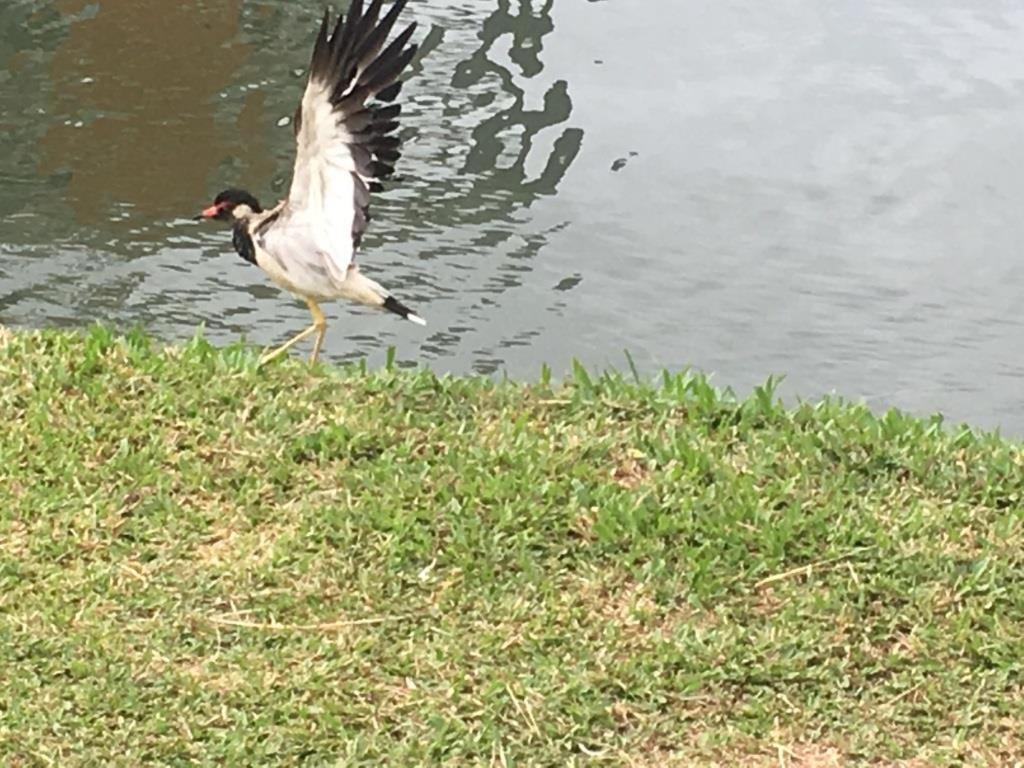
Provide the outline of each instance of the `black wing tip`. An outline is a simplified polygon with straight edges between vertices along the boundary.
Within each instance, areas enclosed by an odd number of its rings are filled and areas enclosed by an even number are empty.
[[[375,151],[380,150],[392,150],[397,149],[401,143],[400,137],[393,135],[384,135],[383,134],[374,137],[368,146]]]
[[[393,102],[399,95],[403,85],[403,81],[398,81],[375,93],[375,98],[384,102]]]
[[[352,79],[356,74],[359,61],[384,43],[407,0],[395,0],[385,17],[380,20],[379,15],[383,0],[373,0],[364,12],[362,0],[352,0],[346,15],[340,13],[331,31],[329,6],[325,11],[315,45],[310,70],[310,78],[334,85],[332,102],[340,101],[341,95],[350,88]],[[413,21],[386,46],[359,75],[359,86],[369,86],[370,94],[379,86],[388,85],[401,74],[415,53],[416,46],[403,50],[417,26],[417,22]]]
[[[309,77],[323,78],[328,68],[330,61],[330,9],[326,8],[324,14],[320,28],[315,41],[309,69]]]
[[[394,166],[381,160],[374,160],[369,165],[370,177],[374,180],[381,180],[393,175],[395,170]]]
[[[407,4],[408,0],[394,0],[385,17],[383,23],[389,27],[393,25],[404,8]]]
[[[375,124],[380,123],[389,123],[394,121],[397,128],[397,119],[400,115],[402,111],[402,104],[389,104],[391,105],[375,108],[373,115],[373,120]]]
[[[384,136],[389,134],[398,129],[400,125],[399,120],[378,121],[377,116],[373,116],[372,130],[375,136]]]

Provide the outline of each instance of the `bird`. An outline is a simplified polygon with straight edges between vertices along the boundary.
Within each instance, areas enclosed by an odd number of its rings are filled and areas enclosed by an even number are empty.
[[[404,82],[400,78],[419,48],[410,42],[416,27],[415,20],[390,42],[386,42],[408,0],[395,0],[382,18],[383,0],[372,0],[364,10],[364,0],[353,0],[346,14],[340,13],[332,26],[330,7],[326,9],[313,47],[305,89],[293,117],[296,152],[293,173],[287,197],[266,210],[252,193],[240,188],[225,188],[195,219],[231,223],[233,247],[242,259],[261,268],[274,283],[306,302],[313,324],[258,359],[261,366],[281,356],[299,342],[315,334],[310,364],[317,362],[328,326],[319,303],[340,298],[385,310],[422,326],[426,322],[376,281],[362,274],[354,260],[370,219],[370,195],[383,189],[382,181],[392,174],[400,154],[399,119],[403,107],[396,101]]]

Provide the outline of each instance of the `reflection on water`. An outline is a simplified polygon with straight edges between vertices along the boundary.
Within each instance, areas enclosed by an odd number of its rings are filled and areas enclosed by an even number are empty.
[[[620,0],[434,0],[410,3],[424,52],[403,95],[405,152],[392,185],[377,201],[360,263],[428,318],[426,330],[336,303],[325,354],[378,362],[391,344],[402,361],[447,370],[534,376],[543,361],[562,371],[574,355],[593,365],[622,365],[626,348],[642,368],[697,366],[742,391],[774,372],[786,373],[789,391],[812,397],[833,389],[881,405],[933,410],[1023,435],[1024,323],[1018,310],[1024,286],[1023,220],[1024,10],[1006,0],[973,8],[957,0],[898,0],[885,4],[796,0],[781,6],[746,0]],[[227,234],[188,220],[220,188],[238,183],[270,201],[287,190],[293,155],[291,119],[322,8],[321,0],[134,0],[13,0],[0,8],[0,323],[23,326],[139,323],[169,341],[188,337],[200,323],[216,341],[277,342],[307,321],[305,309],[232,254]]]
[[[153,0],[137,0],[122,4],[61,3],[57,6],[67,29],[48,63],[49,81],[53,86],[48,111],[52,117],[39,145],[41,173],[67,175],[64,198],[79,225],[103,229],[105,221],[129,218],[119,206],[130,204],[134,218],[165,221],[194,204],[194,190],[205,189],[207,175],[229,148],[217,129],[217,94],[230,85],[235,72],[249,55],[246,43],[233,44],[242,0],[228,0],[215,10]],[[246,156],[255,160],[264,157],[268,148],[257,140]],[[250,130],[247,139],[260,135]]]

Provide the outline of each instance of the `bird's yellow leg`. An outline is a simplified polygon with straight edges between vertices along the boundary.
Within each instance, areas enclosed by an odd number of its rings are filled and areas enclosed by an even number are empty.
[[[324,338],[326,333],[327,325],[326,319],[316,302],[312,300],[307,299],[307,303],[314,318],[314,326],[317,330],[317,334],[310,360],[311,364],[315,363],[319,356]]]
[[[318,330],[316,325],[312,325],[299,333],[282,345],[264,354],[259,360],[258,364],[262,366],[274,360],[282,355],[286,352],[293,346]]]
[[[326,319],[316,302],[310,299],[305,299],[313,317],[313,324],[277,348],[263,355],[259,361],[259,365],[264,365],[281,356],[293,346],[314,333],[318,333],[311,362],[317,359],[326,330]]]

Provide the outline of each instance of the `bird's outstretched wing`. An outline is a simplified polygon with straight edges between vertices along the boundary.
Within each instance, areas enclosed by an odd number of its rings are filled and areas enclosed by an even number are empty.
[[[396,132],[401,106],[393,103],[401,88],[400,76],[415,54],[417,46],[408,44],[416,25],[414,21],[391,42],[386,42],[407,0],[396,0],[381,19],[382,0],[372,0],[364,12],[362,0],[352,0],[347,16],[340,16],[331,31],[329,10],[325,15],[313,50],[307,85],[294,119],[297,150],[295,166],[282,224],[328,259],[330,270],[343,278],[367,227],[370,193],[380,188],[380,180],[392,174],[400,152]]]

